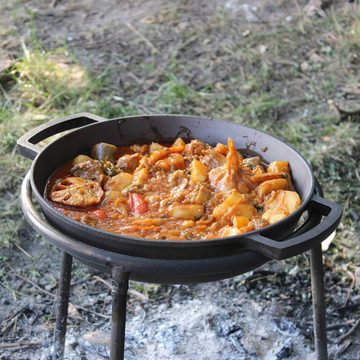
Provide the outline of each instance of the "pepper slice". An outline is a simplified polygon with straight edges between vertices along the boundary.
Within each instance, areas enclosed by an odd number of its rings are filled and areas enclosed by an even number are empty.
[[[101,209],[97,209],[90,212],[90,213],[94,214],[98,219],[103,220],[104,220],[108,218],[108,216],[105,210]]]
[[[143,196],[137,193],[130,193],[129,196],[128,201],[128,205],[130,209],[134,214],[139,215],[144,213],[148,211],[148,205],[146,201]]]

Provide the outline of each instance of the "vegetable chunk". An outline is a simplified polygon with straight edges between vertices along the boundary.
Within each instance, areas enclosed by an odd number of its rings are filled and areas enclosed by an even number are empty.
[[[207,180],[207,176],[209,171],[208,167],[205,165],[200,161],[196,159],[194,159],[190,165],[191,179],[194,182],[204,182]]]
[[[131,184],[133,177],[133,175],[128,173],[121,173],[109,179],[105,186],[105,190],[116,191],[121,191]]]
[[[190,204],[186,204],[184,205],[177,205],[172,207],[169,212],[171,217],[179,219],[188,220],[195,220],[200,218],[204,213],[204,206],[202,205]]]
[[[281,179],[278,179],[268,180],[261,183],[257,188],[257,192],[258,196],[262,197],[269,194],[273,191],[280,190],[285,190],[289,188],[289,185],[287,179],[279,178]]]
[[[67,205],[79,207],[85,207],[99,204],[102,199],[104,193],[99,183],[98,182],[78,177],[68,177],[56,183],[53,187],[50,195],[50,199],[55,202]]]
[[[262,216],[262,218],[266,220],[271,224],[272,224],[284,218],[296,210],[300,205],[301,201],[299,196],[296,192],[292,191],[285,191],[281,190],[275,192],[265,204],[265,210],[266,210]]]

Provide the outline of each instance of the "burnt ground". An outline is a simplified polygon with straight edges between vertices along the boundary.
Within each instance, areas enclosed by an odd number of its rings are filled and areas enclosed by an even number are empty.
[[[64,48],[97,78],[106,76],[106,83],[99,95],[111,99],[117,106],[110,109],[100,108],[99,113],[108,117],[139,112],[193,113],[228,118],[237,114],[255,126],[266,122],[266,116],[275,120],[264,128],[271,129],[280,120],[295,121],[306,113],[318,114],[327,107],[325,94],[316,93],[316,108],[296,95],[306,91],[322,79],[321,72],[312,78],[309,68],[321,68],[328,50],[323,37],[316,38],[315,33],[320,29],[310,27],[311,20],[301,18],[305,1],[206,1],[173,3],[159,0],[144,1],[53,1],[51,5],[38,1],[17,0],[2,4],[1,18],[6,30],[2,34],[2,47],[14,58],[18,57],[24,43],[50,50]],[[312,310],[308,254],[304,254],[286,261],[269,263],[260,269],[226,280],[206,284],[184,285],[159,285],[130,282],[126,344],[126,359],[313,359]],[[34,233],[23,221],[17,233],[20,240],[13,248],[1,250],[0,359],[50,359],[54,321],[54,300],[59,272],[60,252]],[[329,346],[332,359],[356,360],[360,358],[359,325],[359,274],[354,271],[358,265],[358,236],[341,225],[336,245],[325,254],[325,275]],[[72,280],[66,351],[66,359],[108,359],[111,300],[108,276],[89,269],[75,261]],[[253,107],[269,105],[270,97],[261,103],[249,104],[244,100],[242,107],[236,108],[235,103],[243,101],[238,92],[249,98],[264,86],[290,102],[247,119],[245,113],[251,113]],[[352,11],[346,2],[339,1],[329,17],[342,11]],[[292,76],[294,63],[300,62],[304,76]],[[291,36],[291,26],[301,30],[296,43]],[[313,56],[313,48],[321,47],[321,55]],[[194,96],[183,94],[190,89],[200,95]],[[353,259],[352,267],[347,267],[349,258]],[[223,98],[222,90],[231,95]],[[324,89],[332,85],[323,83]]]

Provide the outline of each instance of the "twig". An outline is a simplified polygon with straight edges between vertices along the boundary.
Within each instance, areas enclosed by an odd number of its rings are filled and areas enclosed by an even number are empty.
[[[99,317],[101,317],[106,319],[110,319],[111,317],[112,316],[102,314],[89,309],[81,306],[72,304],[74,307],[80,310],[82,310],[95,315]]]
[[[355,332],[357,328],[360,324],[360,318],[359,318],[348,332],[344,334],[339,338],[338,342],[339,344],[349,337]]]
[[[153,45],[149,39],[148,39],[141,33],[137,30],[129,23],[125,23],[125,24],[129,29],[130,30],[135,34],[142,40],[153,50],[155,54],[159,54],[159,50]]]
[[[346,342],[339,347],[335,354],[334,358],[337,359],[338,359],[340,355],[344,353],[352,343],[352,341],[351,340],[347,340]]]
[[[11,98],[9,96],[6,91],[1,84],[0,82],[0,89],[3,94],[4,98],[5,96],[6,101],[8,101],[11,105],[12,101]]]
[[[345,299],[344,304],[343,306],[347,306],[345,305],[347,304],[351,294],[356,281],[355,280],[355,276],[349,271],[347,271],[347,273],[351,279],[351,284],[347,291],[347,294]]]
[[[137,298],[142,301],[147,301],[150,299],[145,295],[138,291],[133,289],[129,289],[128,291],[129,295],[131,295]],[[107,281],[95,275],[96,276],[93,276],[94,279],[102,283],[108,287],[111,292],[112,288],[112,285]]]
[[[112,289],[112,285],[107,281],[96,275],[94,275],[93,278],[97,281],[102,283],[109,288],[110,292]]]
[[[49,292],[45,290],[35,283],[29,279],[26,278],[18,274],[15,274],[15,276],[16,276],[27,282],[32,285],[36,288],[41,292],[54,298],[56,298],[56,295]],[[77,309],[78,309],[94,314],[94,315],[108,319],[110,318],[110,316],[101,314],[94,311],[86,308],[79,305],[74,305],[76,304],[69,303],[69,305],[73,306]]]
[[[58,2],[58,0],[53,0],[50,5],[51,8],[57,7],[56,6]]]
[[[240,282],[240,285],[243,285],[247,283],[250,283],[261,280],[270,276],[276,276],[277,274],[277,273],[272,271],[268,271],[264,270],[265,271],[258,271],[254,272],[250,275]]]
[[[18,317],[17,315],[14,319],[14,325],[12,331],[12,337],[14,337],[16,333],[17,327],[17,323]]]
[[[0,349],[13,350],[17,350],[25,347],[38,346],[42,344],[40,341],[28,342],[30,341],[18,341],[20,342],[10,343],[0,343]]]
[[[129,295],[131,295],[137,298],[142,301],[147,301],[149,300],[148,296],[145,295],[138,291],[133,289],[129,289],[128,291]]]
[[[348,320],[350,321],[346,321],[341,323],[334,324],[327,326],[326,330],[327,329],[329,331],[338,329],[344,327],[349,326],[354,324],[354,320]]]
[[[33,281],[18,274],[15,274],[15,276],[32,285],[36,288],[41,292],[50,296],[54,298],[57,296],[47,291],[35,283]]]
[[[25,250],[19,245],[15,243],[15,246],[24,254],[32,260],[34,260],[34,258]]]
[[[11,326],[14,321],[14,318],[17,317],[22,313],[28,308],[28,305],[24,306],[9,317],[2,322],[5,324],[0,330],[0,334],[4,334]]]
[[[16,293],[17,294],[22,296],[26,296],[27,295],[19,291],[12,289],[11,287],[4,283],[0,281],[0,286],[4,287],[6,289],[12,294],[15,301],[17,301]]]

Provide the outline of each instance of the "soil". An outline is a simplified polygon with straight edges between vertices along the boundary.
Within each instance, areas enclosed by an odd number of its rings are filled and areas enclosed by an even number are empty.
[[[237,68],[236,61],[219,67],[215,62],[210,69],[206,63],[210,52],[225,52],[226,41],[246,32],[268,31],[279,24],[291,22],[305,2],[273,1],[255,1],[249,2],[237,0],[181,1],[177,5],[163,0],[110,1],[82,0],[76,2],[53,1],[52,6],[45,2],[20,0],[7,3],[3,8],[2,21],[7,22],[10,30],[15,29],[26,39],[31,38],[31,12],[36,23],[37,36],[45,48],[52,49],[65,46],[96,75],[108,71],[111,80],[108,89],[118,90],[120,96],[130,100],[152,89],[168,67],[174,54],[181,52],[182,56],[177,59],[179,66],[185,67],[187,59],[198,59],[197,65],[187,74],[194,87],[203,88],[209,80],[220,82]],[[130,283],[125,358],[129,359],[217,359],[221,360],[242,359],[314,359],[310,276],[308,255],[304,254],[293,259],[280,262],[272,261],[257,270],[229,279],[205,284],[183,285],[162,285]],[[54,303],[58,279],[61,253],[27,226],[25,222],[20,234],[21,246],[1,252],[0,323],[0,359],[51,359],[54,323]],[[74,261],[65,359],[107,359],[109,355],[109,342],[111,303],[110,278]],[[332,359],[355,360],[360,358],[359,326],[356,330],[360,303],[360,295],[352,294],[353,286],[333,271],[325,256],[325,277],[329,346]],[[3,46],[15,57],[21,40],[10,31]],[[226,33],[216,26],[229,17],[232,25]],[[215,47],[207,42],[204,34],[217,41]],[[13,344],[13,349],[5,349],[4,344]],[[16,8],[16,17],[10,16]],[[153,72],[145,71],[151,65]],[[214,21],[214,12],[219,14]]]

